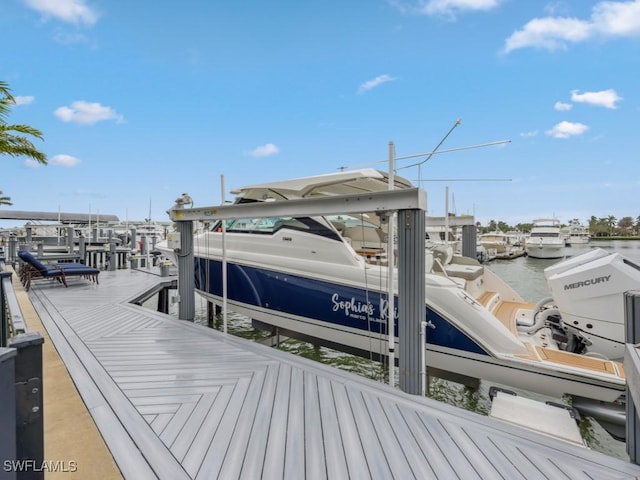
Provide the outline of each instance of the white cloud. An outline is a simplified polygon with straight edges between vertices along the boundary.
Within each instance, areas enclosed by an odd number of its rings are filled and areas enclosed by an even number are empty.
[[[34,10],[38,11],[43,17],[47,18],[52,17],[67,23],[76,24],[92,25],[96,23],[98,16],[97,12],[92,8],[85,4],[85,0],[23,0],[26,5]]]
[[[592,9],[591,17],[587,20],[565,17],[554,17],[536,18],[528,22],[522,29],[518,30],[506,39],[504,52],[507,53],[520,48],[535,47],[551,50],[567,49],[568,44],[581,42],[595,38],[626,37],[640,37],[640,0],[634,0],[625,2],[605,1],[596,4]]]
[[[36,100],[34,96],[15,96],[14,99],[15,105],[27,105],[32,103]]]
[[[572,109],[573,105],[568,103],[558,101],[558,102],[555,103],[554,108],[555,110],[560,111],[568,111]]]
[[[406,2],[399,0],[389,0],[390,4],[402,12],[407,13],[448,17],[454,20],[458,13],[463,13],[469,11],[486,11],[498,7],[503,0],[418,0],[414,2]]]
[[[67,167],[72,167],[81,162],[78,158],[68,155],[64,154],[55,155],[51,160],[50,163],[52,165]]]
[[[600,106],[611,109],[616,109],[617,107],[616,103],[622,100],[622,96],[621,98],[614,89],[605,90],[596,92],[588,92],[580,93],[576,90],[571,91],[571,98],[573,102],[580,103],[585,103],[596,106]]]
[[[41,165],[36,160],[28,158],[24,162],[24,166],[28,168],[37,168]]]
[[[588,39],[591,35],[589,31],[590,27],[588,23],[577,19],[565,18],[544,18],[530,20],[522,29],[512,34],[505,42],[505,53],[521,48],[530,47],[538,47],[550,50],[566,49],[567,42],[571,42],[576,43]]]
[[[66,106],[60,107],[54,111],[54,115],[64,122],[72,122],[82,124],[94,124],[100,121],[110,120],[114,120],[118,123],[124,122],[124,117],[110,107],[103,106],[99,103],[93,103],[82,101],[74,101],[70,107]]]
[[[573,136],[577,136],[581,135],[586,132],[589,128],[588,126],[581,123],[576,122],[572,122],[562,121],[554,126],[553,128],[545,132],[548,135],[554,138],[563,139],[569,138]]]
[[[524,138],[530,138],[535,137],[537,136],[539,132],[536,130],[534,131],[524,132],[520,133],[520,136]]]
[[[358,94],[362,94],[385,83],[397,80],[397,79],[386,74],[377,77],[371,80],[366,81],[358,87]]]
[[[280,148],[271,143],[270,143],[257,147],[250,154],[255,157],[263,157],[273,155],[279,152]]]

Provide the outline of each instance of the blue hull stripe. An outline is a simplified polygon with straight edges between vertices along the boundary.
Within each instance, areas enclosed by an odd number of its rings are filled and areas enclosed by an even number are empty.
[[[360,289],[350,286],[233,263],[227,263],[227,296],[229,300],[275,311],[379,334],[386,334],[386,313],[381,316],[381,311],[386,312],[386,295],[376,291]],[[479,345],[433,310],[427,307],[425,316],[436,328],[427,328],[427,339],[428,343],[470,352],[488,355]],[[222,298],[222,262],[195,257],[195,288]]]

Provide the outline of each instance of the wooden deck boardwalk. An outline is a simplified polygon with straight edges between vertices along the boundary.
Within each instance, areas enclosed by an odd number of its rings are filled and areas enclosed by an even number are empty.
[[[381,479],[559,479],[619,479],[640,476],[640,466],[524,430],[425,398],[415,397],[364,378],[130,304],[130,300],[166,279],[134,269],[100,273],[100,285],[78,279],[71,282],[68,288],[49,282],[36,282],[28,294],[125,478],[137,479],[227,479],[244,478],[325,479],[368,478]]]

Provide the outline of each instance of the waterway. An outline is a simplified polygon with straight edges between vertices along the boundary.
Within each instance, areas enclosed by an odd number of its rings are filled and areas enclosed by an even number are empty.
[[[486,265],[511,286],[526,300],[534,302],[549,295],[543,271],[547,267],[559,261],[558,259],[534,259],[525,256],[509,260],[494,260]],[[279,344],[279,349],[385,383],[388,377],[388,367],[370,359],[358,357],[296,340],[290,339]],[[489,385],[482,382],[477,390],[439,379],[430,379],[428,397],[484,415],[490,411]],[[628,460],[624,443],[614,439],[592,419],[587,417],[582,419],[580,426],[581,433],[589,448],[609,455]],[[630,260],[640,264],[640,241],[596,241],[592,240],[590,244],[567,247],[566,252],[567,258],[597,247],[621,253]],[[250,319],[230,312],[228,316],[228,332],[251,340],[259,340],[266,337],[266,333],[252,328]],[[196,322],[207,325],[206,302],[196,294]],[[549,398],[529,392],[520,392],[516,393],[540,400],[563,401],[567,403],[566,399]],[[222,320],[219,315],[215,320],[215,328],[222,329]]]

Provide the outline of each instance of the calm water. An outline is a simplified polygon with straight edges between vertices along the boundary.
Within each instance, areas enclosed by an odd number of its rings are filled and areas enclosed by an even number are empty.
[[[486,265],[508,283],[526,300],[534,302],[549,295],[542,270],[560,260],[521,257],[511,260],[495,260]],[[387,366],[371,360],[294,340],[288,340],[280,345],[279,349],[382,382],[387,381],[388,374]],[[428,397],[485,415],[490,411],[489,386],[481,383],[479,389],[475,391],[457,384],[438,379],[431,379]],[[593,419],[583,418],[580,428],[584,439],[590,448],[620,458],[628,459],[624,443],[612,439]],[[640,241],[613,241],[601,242],[593,241],[589,244],[568,247],[566,251],[567,256],[573,256],[585,252],[589,249],[599,247],[621,253],[631,260],[640,263]],[[253,329],[248,318],[230,312],[228,316],[228,333],[255,340],[266,337],[266,333]],[[196,295],[196,321],[206,325],[206,302]],[[543,400],[561,401],[522,391],[523,395]],[[215,328],[222,329],[222,321],[220,315],[215,321]]]

